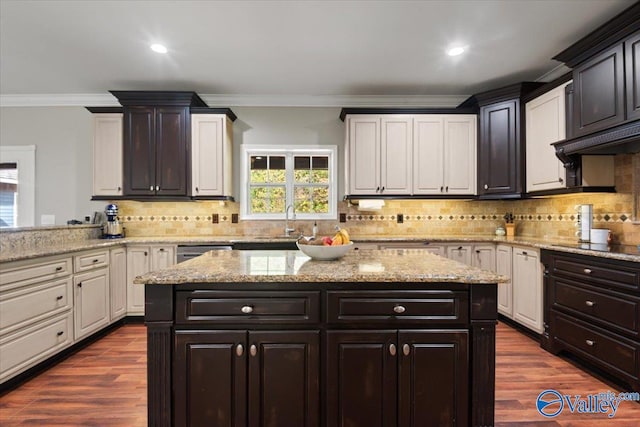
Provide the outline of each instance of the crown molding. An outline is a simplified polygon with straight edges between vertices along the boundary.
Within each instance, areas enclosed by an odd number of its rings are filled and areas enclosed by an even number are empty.
[[[200,96],[209,107],[374,107],[411,107],[434,108],[455,108],[469,96],[467,95],[325,95],[234,95],[206,94]],[[120,107],[119,101],[112,95],[108,94],[14,94],[0,95],[0,107],[59,107],[63,106]]]

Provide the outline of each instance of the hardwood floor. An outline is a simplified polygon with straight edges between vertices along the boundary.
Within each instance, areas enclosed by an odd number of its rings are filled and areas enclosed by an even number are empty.
[[[146,345],[145,326],[131,323],[116,330],[57,365],[0,398],[0,424],[4,427],[29,425],[48,426],[105,426],[146,427]],[[563,394],[584,396],[609,391],[622,391],[591,376],[564,359],[553,356],[540,348],[538,343],[507,325],[500,323],[497,331],[496,366],[496,426],[565,426],[638,426],[640,418],[640,403],[626,401],[621,403],[614,418],[599,414],[571,414],[567,408],[556,418],[546,420],[535,409],[538,393],[551,388]]]

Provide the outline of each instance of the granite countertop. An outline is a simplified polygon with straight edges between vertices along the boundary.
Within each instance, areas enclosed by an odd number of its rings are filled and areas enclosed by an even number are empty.
[[[307,283],[330,282],[387,282],[391,283],[414,282],[439,282],[473,284],[501,283],[509,281],[506,277],[438,256],[421,249],[392,249],[388,250],[352,250],[340,259],[331,261],[316,261],[298,251],[210,251],[201,256],[168,268],[148,273],[135,279],[133,283],[144,284],[229,283],[247,283],[284,282]]]
[[[126,245],[147,244],[226,244],[238,242],[260,243],[293,241],[293,238],[283,237],[257,236],[197,236],[193,237],[185,236],[170,237],[166,236],[149,236],[147,237],[128,237],[120,239],[96,239],[73,242],[62,242],[56,245],[38,246],[34,248],[7,250],[0,251],[0,263],[61,254]],[[390,242],[423,242],[428,241],[434,243],[466,242],[471,243],[504,243],[601,257],[636,262],[640,262],[640,253],[636,246],[626,246],[627,252],[621,253],[597,251],[579,247],[575,240],[540,238],[522,236],[508,237],[489,235],[454,235],[450,236],[432,235],[398,235],[394,236],[382,235],[356,235],[352,237],[355,242],[369,242],[373,243]]]

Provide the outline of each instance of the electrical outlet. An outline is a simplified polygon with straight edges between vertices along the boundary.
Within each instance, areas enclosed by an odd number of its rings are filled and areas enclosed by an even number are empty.
[[[233,213],[231,216],[231,222],[235,224],[237,224],[239,220],[239,217],[237,213]]]
[[[401,213],[397,214],[397,223],[403,223],[403,215],[404,214]]]
[[[342,223],[346,223],[346,213],[340,213],[339,216],[339,222]]]
[[[213,214],[212,215],[212,223],[214,224],[218,224],[219,222],[219,214],[215,213]]]

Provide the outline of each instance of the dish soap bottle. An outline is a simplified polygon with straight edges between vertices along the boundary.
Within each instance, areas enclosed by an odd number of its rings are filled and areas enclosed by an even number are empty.
[[[312,237],[315,238],[317,237],[317,233],[318,231],[317,226],[317,222],[314,222],[314,224],[312,230]]]

